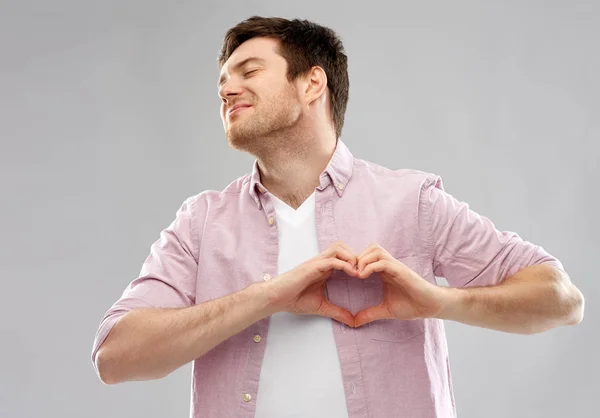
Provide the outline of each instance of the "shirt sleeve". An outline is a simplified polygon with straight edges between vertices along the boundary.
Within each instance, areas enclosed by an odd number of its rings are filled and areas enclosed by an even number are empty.
[[[511,276],[524,267],[545,263],[564,270],[560,261],[544,250],[541,246],[525,241],[515,232],[498,230],[490,219],[471,210],[468,204],[458,200],[444,190],[441,177],[430,173],[421,188],[419,200],[419,221],[421,231],[425,231],[425,245],[432,259],[434,276],[446,278],[450,287],[486,286],[494,285]]]
[[[195,303],[196,283],[196,274],[198,269],[199,253],[199,241],[195,210],[196,202],[193,198],[188,198],[177,211],[175,218],[169,226],[160,232],[159,238],[151,245],[149,254],[143,263],[138,277],[129,283],[120,297],[105,314],[101,321],[95,337],[92,352],[92,361],[96,370],[96,354],[112,328],[124,314],[136,308],[183,308],[191,306]]]

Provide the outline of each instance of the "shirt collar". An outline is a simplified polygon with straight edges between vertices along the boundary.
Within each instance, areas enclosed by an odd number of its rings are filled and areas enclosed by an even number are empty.
[[[349,149],[340,137],[337,141],[335,150],[327,166],[320,176],[320,185],[316,188],[321,191],[331,185],[333,186],[340,197],[341,197],[353,173],[354,161],[354,157]],[[258,194],[267,191],[260,181],[260,174],[257,160],[254,160],[253,167],[250,179],[250,186],[249,191],[250,195],[260,209],[261,205]]]

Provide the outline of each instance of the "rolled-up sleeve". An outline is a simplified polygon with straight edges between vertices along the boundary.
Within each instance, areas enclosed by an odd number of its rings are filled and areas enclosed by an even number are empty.
[[[192,197],[185,200],[176,213],[175,218],[169,226],[161,231],[159,238],[151,246],[149,254],[143,263],[138,277],[129,283],[120,297],[104,315],[101,321],[94,340],[92,352],[92,362],[96,368],[96,354],[112,328],[123,315],[136,308],[182,308],[191,306],[195,303],[196,283],[196,275],[198,270],[199,252],[198,219],[204,219],[197,214],[197,198]]]
[[[525,267],[544,263],[549,264],[564,270],[560,261],[539,246],[524,240],[515,232],[498,230],[490,219],[471,210],[468,204],[458,200],[444,190],[441,177],[430,173],[421,187],[419,202],[419,226],[426,236],[425,245],[432,261],[434,276],[446,278],[450,287],[487,286],[497,284]]]

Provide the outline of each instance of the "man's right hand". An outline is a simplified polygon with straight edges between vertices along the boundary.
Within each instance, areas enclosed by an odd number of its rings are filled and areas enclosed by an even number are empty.
[[[318,315],[332,318],[354,328],[354,316],[347,310],[331,303],[327,299],[325,294],[326,282],[331,276],[335,270],[343,271],[350,276],[357,277],[356,269],[357,259],[350,248],[342,242],[338,240],[319,255],[307,261],[293,269],[276,277],[265,283],[270,304],[275,312],[283,311],[306,315]]]
[[[297,267],[266,282],[255,283],[240,291],[182,309],[158,308],[137,308],[125,313],[114,326],[97,353],[96,366],[103,383],[112,384],[127,381],[156,379],[164,377],[181,366],[201,357],[220,343],[267,316],[279,311],[287,311],[299,314],[314,314],[329,317],[353,327],[355,318],[349,311],[329,303],[325,296],[326,281],[335,270],[343,270],[349,275],[357,277],[357,260],[350,249],[339,241],[318,256],[305,262]]]

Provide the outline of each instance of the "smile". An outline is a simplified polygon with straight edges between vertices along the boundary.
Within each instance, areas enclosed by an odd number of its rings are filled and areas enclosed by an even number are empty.
[[[228,116],[229,114],[230,116],[238,113],[242,111],[251,107],[252,106],[241,106],[233,110],[228,112]]]

